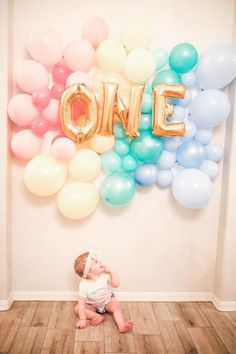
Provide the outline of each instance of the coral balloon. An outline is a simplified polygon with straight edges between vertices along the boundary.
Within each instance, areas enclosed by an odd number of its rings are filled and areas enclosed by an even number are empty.
[[[11,143],[11,149],[17,158],[25,160],[29,160],[40,153],[41,149],[42,141],[39,137],[35,136],[31,131],[27,129],[28,130],[21,130],[15,133],[12,138]]]
[[[13,96],[10,101],[8,105],[8,110],[9,118],[15,123],[20,126],[26,126],[31,124],[39,115],[39,113],[35,106],[33,105],[31,95],[25,94],[18,94],[14,96]]]
[[[100,43],[108,38],[109,34],[109,29],[108,25],[105,20],[100,17],[95,16],[90,18],[86,21],[86,22],[82,30],[82,36],[87,40],[95,47],[97,47]]]
[[[52,74],[54,81],[59,84],[65,85],[66,83],[66,81],[71,72],[66,66],[60,63],[58,63],[53,67]]]
[[[49,128],[49,122],[43,117],[38,117],[37,119],[32,122],[31,126],[31,130],[35,135],[40,136],[41,136],[46,133]]]
[[[16,71],[16,77],[15,79],[18,86],[24,91],[28,93],[32,93],[37,90],[47,88],[49,81],[49,76],[48,72],[43,65],[33,60],[24,60],[18,67]]]
[[[80,149],[75,155],[73,159],[69,162],[69,166],[68,166],[71,177],[76,180],[87,182],[91,181],[95,179],[99,173],[101,168],[101,161],[99,155],[94,151],[90,149]]]
[[[43,109],[47,107],[50,101],[51,97],[51,91],[47,88],[41,88],[43,89],[38,89],[32,93],[32,101],[35,106],[39,109]]]
[[[54,84],[51,89],[51,94],[54,99],[60,100],[63,93],[65,89],[65,85],[61,84]]]

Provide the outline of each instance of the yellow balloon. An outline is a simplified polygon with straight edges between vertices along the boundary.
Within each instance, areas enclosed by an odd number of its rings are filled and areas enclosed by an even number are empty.
[[[27,188],[34,194],[41,196],[49,196],[59,191],[66,181],[67,177],[67,167],[66,163],[55,159],[49,155],[36,155],[26,166],[24,172],[24,182]]]
[[[78,220],[85,218],[93,212],[96,208],[99,201],[99,192],[96,186],[90,183],[82,182],[70,182],[63,187],[60,191],[58,195],[57,201],[57,205],[60,212],[66,217],[71,219]]]
[[[154,57],[151,53],[151,52],[145,49],[136,49],[127,56],[127,59],[125,65],[125,74],[128,80],[129,80],[134,83],[140,83],[140,84],[144,83],[150,79],[154,73],[155,71],[155,61]]]
[[[110,151],[113,147],[115,143],[115,140],[114,135],[106,136],[95,134],[89,141],[89,145],[92,149],[98,153],[104,153]]]
[[[98,67],[105,71],[106,72],[118,72],[118,73],[123,71],[126,58],[126,52],[123,46],[120,42],[113,40],[108,40],[101,42],[96,51],[96,59]]]
[[[153,30],[151,25],[147,20],[143,19],[135,19],[127,24],[124,28],[122,36],[122,42],[124,45],[127,51],[131,51],[136,49],[139,48],[147,48],[150,46],[153,36]]]
[[[87,148],[77,151],[73,159],[70,160],[68,164],[69,173],[72,178],[80,181],[87,182],[91,181],[95,179],[99,173],[101,168],[101,161],[100,157],[96,152],[91,149]]]

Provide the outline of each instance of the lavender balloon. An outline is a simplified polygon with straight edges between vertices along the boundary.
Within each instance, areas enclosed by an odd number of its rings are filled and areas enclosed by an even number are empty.
[[[157,177],[158,173],[156,165],[152,164],[142,164],[144,165],[139,165],[134,173],[134,178],[137,184],[141,185],[143,187],[148,187],[156,183],[157,181]]]

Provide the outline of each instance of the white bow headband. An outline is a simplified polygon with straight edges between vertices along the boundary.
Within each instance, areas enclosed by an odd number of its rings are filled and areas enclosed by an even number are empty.
[[[92,260],[99,260],[100,258],[100,252],[97,250],[91,250],[88,255],[85,266],[83,274],[83,278],[86,278],[89,272],[91,265]]]

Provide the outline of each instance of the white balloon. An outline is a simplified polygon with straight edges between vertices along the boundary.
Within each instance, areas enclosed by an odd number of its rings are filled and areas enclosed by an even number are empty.
[[[127,24],[124,28],[122,36],[122,42],[124,45],[127,51],[131,51],[136,49],[139,48],[148,48],[150,45],[152,40],[153,34],[153,30],[151,25],[147,20],[143,19],[135,19]]]
[[[120,42],[113,40],[106,40],[102,42],[101,42],[96,51],[96,59],[98,67],[100,68],[106,72],[113,72],[111,73],[118,72],[118,73],[123,72],[123,71],[126,58],[126,53],[125,49]]]
[[[203,172],[212,180],[217,176],[219,172],[219,168],[217,163],[213,161],[209,160],[205,160],[200,167],[200,170]]]
[[[128,55],[125,65],[125,74],[128,79],[134,83],[144,83],[151,78],[155,71],[155,61],[154,57],[151,53],[151,52],[145,49],[136,49]]]
[[[89,145],[95,152],[100,153],[105,153],[111,150],[113,147],[115,143],[115,140],[114,135],[108,136],[104,136],[97,134],[95,134],[89,141]]]
[[[101,163],[100,156],[94,151],[91,149],[85,148],[78,151],[77,151],[73,159],[70,160],[68,166],[70,175],[71,175],[73,179],[81,181],[88,182],[94,180],[97,176],[98,175],[101,168]]]

